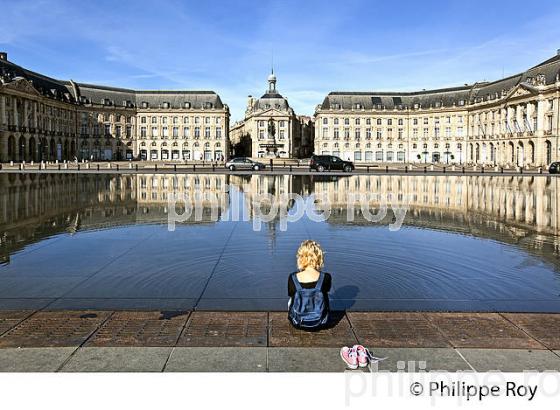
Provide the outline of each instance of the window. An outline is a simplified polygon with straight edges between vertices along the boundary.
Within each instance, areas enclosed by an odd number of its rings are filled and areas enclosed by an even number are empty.
[[[377,119],[376,123],[378,124],[376,125],[382,125],[382,119]]]
[[[413,120],[413,125],[418,125],[418,120],[419,119],[415,118]]]
[[[355,125],[360,125],[360,118],[356,118],[355,121]]]
[[[322,130],[322,137],[325,139],[329,138],[328,137],[328,128],[324,127]]]
[[[189,127],[184,127],[183,130],[183,136],[187,138],[187,137],[191,136],[189,134]]]
[[[111,128],[110,124],[105,124],[104,127],[105,131],[105,135],[108,136],[112,135],[111,134]]]
[[[205,127],[205,131],[204,132],[205,138],[210,138],[210,127]]]
[[[375,157],[376,161],[383,161],[383,151],[376,151],[376,155]]]
[[[174,138],[178,138],[179,134],[179,128],[177,127],[173,127],[172,132],[173,139]]]
[[[142,138],[146,138],[147,136],[147,132],[146,127],[141,127],[140,132],[140,137]]]
[[[357,161],[361,161],[362,157],[362,155],[361,151],[355,151],[354,154],[354,160]]]
[[[142,124],[146,124],[146,117],[144,116],[141,117],[141,122]]]
[[[216,137],[217,139],[221,138],[222,134],[222,129],[221,127],[217,127],[216,130]]]
[[[121,137],[121,133],[122,127],[119,125],[115,127],[116,135],[117,138],[120,138]]]
[[[153,116],[155,117],[151,117],[151,123],[153,124],[157,124],[157,117]]]
[[[163,127],[162,128],[162,137],[164,138],[168,138],[168,128],[169,127],[165,126]]]
[[[328,118],[323,118],[323,124],[326,125],[328,124]]]
[[[152,127],[151,131],[152,137],[157,137],[158,135],[158,128],[156,127]]]
[[[404,126],[404,120],[402,119],[398,119],[398,125],[402,126],[403,124]]]
[[[387,121],[387,125],[390,125],[388,126],[392,125],[392,119],[388,119]]]
[[[194,137],[197,138],[201,137],[200,136],[200,127],[195,127],[195,133]]]

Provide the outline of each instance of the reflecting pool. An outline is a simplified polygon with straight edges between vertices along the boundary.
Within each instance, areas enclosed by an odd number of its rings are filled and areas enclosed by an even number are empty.
[[[332,304],[336,309],[364,310],[404,310],[560,312],[559,211],[558,179],[553,177],[491,176],[409,176],[371,175],[342,177],[262,175],[251,176],[146,174],[136,175],[0,174],[0,309],[50,308],[55,309],[138,309],[285,310],[287,301],[287,275],[295,269],[295,253],[300,242],[309,238],[319,241],[327,253],[325,270],[333,274]],[[374,213],[387,201],[389,210],[378,222],[372,222],[359,206],[348,205],[361,195],[370,195],[365,207]],[[170,214],[184,216],[189,202],[169,203],[173,195],[194,200],[200,208],[176,223],[173,231],[168,224]],[[390,205],[394,203],[404,209],[401,229],[388,229],[398,219]],[[307,206],[309,212],[282,225],[281,209],[288,218],[297,214],[299,207]],[[279,217],[270,213],[277,198]],[[273,217],[261,219],[257,230],[255,221],[263,215]],[[255,202],[265,194],[270,202]]]

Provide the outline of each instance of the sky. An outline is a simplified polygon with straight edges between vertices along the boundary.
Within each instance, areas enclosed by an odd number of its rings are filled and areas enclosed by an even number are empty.
[[[0,0],[0,50],[8,52],[8,59],[26,68],[55,78],[134,89],[215,90],[230,107],[233,121],[242,120],[248,95],[260,96],[265,92],[272,63],[278,79],[278,89],[298,114],[310,115],[330,91],[408,91],[461,85],[477,81],[494,80],[523,71],[554,55],[560,47],[560,2],[545,0],[532,4],[525,1],[380,1],[369,0],[319,1],[203,1],[160,0],[104,1]]]

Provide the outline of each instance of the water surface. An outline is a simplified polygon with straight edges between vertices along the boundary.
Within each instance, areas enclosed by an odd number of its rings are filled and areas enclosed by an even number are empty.
[[[427,176],[390,176],[386,175],[339,177],[297,176],[157,175],[28,175],[0,174],[0,308],[113,309],[203,309],[247,310],[286,309],[286,276],[295,269],[295,253],[300,242],[311,237],[321,243],[326,252],[326,270],[333,274],[332,300],[335,308],[355,310],[419,310],[560,312],[558,179],[549,177]],[[288,224],[284,231],[278,219],[263,224],[259,232],[254,230],[255,210],[251,202],[263,192],[276,199],[289,192],[300,194],[303,202],[313,194],[327,199],[314,205],[317,211],[330,203],[331,215],[325,222],[315,222],[306,217]],[[356,210],[350,219],[346,199],[353,193],[376,193],[410,201],[403,228],[393,233],[387,226],[393,221],[391,211],[382,223],[370,223]],[[174,231],[168,231],[168,197],[173,193],[191,193],[200,191],[218,199],[214,204],[204,199],[202,216],[177,224]],[[247,207],[246,220],[230,221],[238,207]],[[287,204],[293,211],[301,202]]]

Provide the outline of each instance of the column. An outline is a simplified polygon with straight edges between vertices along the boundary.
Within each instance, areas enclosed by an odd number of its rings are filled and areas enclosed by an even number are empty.
[[[4,125],[7,122],[5,118],[6,111],[5,108],[5,99],[6,97],[2,95],[0,95],[0,126]]]
[[[13,110],[14,120],[13,125],[17,128],[19,125],[19,121],[17,107],[17,98],[13,97]]]

